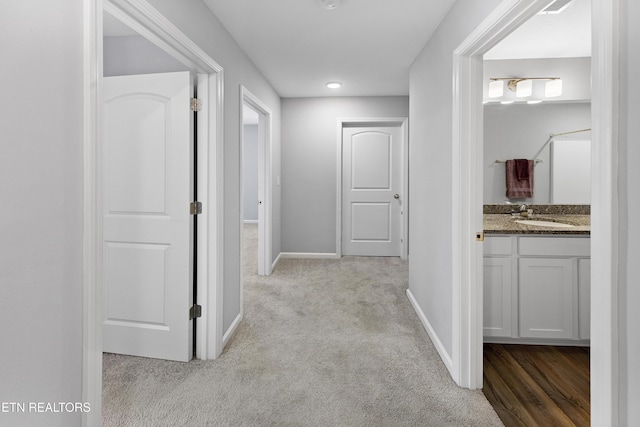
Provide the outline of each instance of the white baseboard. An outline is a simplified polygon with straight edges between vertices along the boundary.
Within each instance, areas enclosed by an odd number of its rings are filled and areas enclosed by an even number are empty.
[[[224,348],[237,329],[240,324],[242,320],[242,313],[239,313],[223,336],[223,343],[222,347]]]
[[[451,356],[446,351],[441,341],[422,310],[418,304],[410,289],[407,289],[406,293],[409,300],[428,334],[431,339],[443,362],[449,371],[453,379],[454,376],[453,369],[453,364]]]
[[[273,261],[271,271],[273,272],[282,258],[282,253],[279,253],[275,260]]]
[[[279,254],[279,258],[286,259],[286,258],[293,259],[340,259],[339,255],[335,253],[303,253],[287,252],[283,252]]]
[[[244,220],[243,223],[246,224],[258,224],[259,221],[257,220]]]

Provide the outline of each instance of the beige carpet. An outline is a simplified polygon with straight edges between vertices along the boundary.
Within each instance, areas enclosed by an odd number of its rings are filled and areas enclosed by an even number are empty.
[[[109,354],[104,354],[103,426],[501,426],[501,422],[481,392],[462,389],[454,384],[406,297],[407,265],[397,258],[345,257],[340,260],[282,260],[272,276],[265,278],[256,276],[256,226],[246,226],[244,275],[245,317],[235,336],[218,360],[181,363]]]

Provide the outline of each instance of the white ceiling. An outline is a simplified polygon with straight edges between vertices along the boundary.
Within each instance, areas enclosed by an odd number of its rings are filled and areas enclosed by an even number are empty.
[[[332,11],[319,7],[320,0],[203,0],[282,97],[409,95],[409,68],[455,0],[341,0],[341,5]],[[590,0],[573,0],[562,13],[555,15],[535,15],[486,54],[484,59],[504,59],[586,57],[591,55],[591,35]],[[105,12],[105,35],[128,35],[133,31]],[[344,85],[339,90],[332,90],[325,87],[327,81],[341,81]]]
[[[484,59],[517,59],[542,58],[591,57],[591,0],[573,0],[564,11],[558,14],[540,14],[536,15],[522,25],[497,45],[484,55]]]
[[[342,0],[342,4],[334,10],[325,10],[319,6],[319,0],[203,0],[282,97],[405,95],[409,94],[409,67],[417,56],[450,8],[455,0]],[[341,81],[344,87],[333,91],[325,87],[327,81]]]

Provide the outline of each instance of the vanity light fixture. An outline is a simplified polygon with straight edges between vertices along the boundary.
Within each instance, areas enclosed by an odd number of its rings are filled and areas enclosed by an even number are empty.
[[[328,82],[327,84],[326,82],[326,87],[330,89],[337,89],[341,87],[342,85],[342,83],[338,82]]]
[[[489,88],[488,97],[490,98],[494,98],[503,96],[503,89],[504,85],[503,81],[498,80],[494,80],[489,82]]]
[[[546,83],[545,86],[545,96],[548,97],[556,97],[561,95],[562,93],[562,80],[558,79],[553,79]]]
[[[524,79],[526,80],[521,80],[517,82],[516,87],[516,97],[520,98],[532,96],[533,85],[533,81],[532,80]]]
[[[562,93],[562,80],[558,77],[499,77],[497,78],[493,77],[489,79],[489,83],[488,98],[498,98],[503,96],[503,89],[504,83],[506,80],[508,89],[515,93],[515,98],[527,98],[533,94],[533,83],[537,80],[546,80],[545,89],[545,97],[550,98],[560,96]]]

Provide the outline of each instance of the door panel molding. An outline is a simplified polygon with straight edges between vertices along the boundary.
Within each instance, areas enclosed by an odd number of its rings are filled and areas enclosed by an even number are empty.
[[[337,118],[337,138],[336,181],[336,252],[335,256],[339,259],[342,255],[342,236],[343,230],[342,211],[343,189],[342,164],[343,166],[343,128],[362,127],[399,126],[401,130],[402,137],[401,156],[401,189],[403,196],[403,203],[401,207],[401,259],[406,260],[408,256],[408,193],[408,117],[367,117],[363,118]]]

